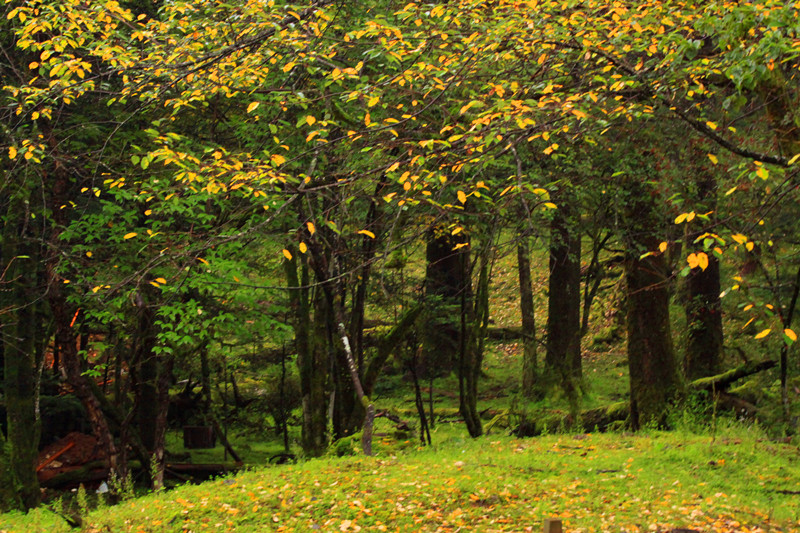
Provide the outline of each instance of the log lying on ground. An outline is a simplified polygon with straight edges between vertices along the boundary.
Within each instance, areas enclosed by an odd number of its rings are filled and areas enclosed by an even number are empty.
[[[524,421],[514,430],[514,434],[521,437],[535,436],[545,432],[556,432],[563,428],[580,429],[587,432],[598,431],[606,431],[611,426],[626,422],[630,409],[630,402],[626,400],[601,407],[581,412],[579,419],[579,427],[572,415],[553,415],[538,421]],[[751,404],[725,391],[731,384],[738,380],[775,367],[778,363],[773,360],[765,360],[758,362],[750,362],[720,374],[695,380],[688,385],[687,390],[698,392],[717,392],[717,400],[723,408],[734,408],[746,416],[751,417],[757,415],[757,408]]]
[[[750,362],[720,374],[713,376],[697,379],[689,384],[689,389],[697,391],[722,391],[736,381],[743,378],[774,367],[777,365],[777,361],[767,359],[759,362]]]

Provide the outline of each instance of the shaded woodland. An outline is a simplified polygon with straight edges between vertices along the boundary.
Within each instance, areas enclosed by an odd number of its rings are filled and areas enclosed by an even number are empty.
[[[369,455],[376,416],[393,416],[375,398],[387,371],[400,371],[414,384],[416,414],[417,438],[430,442],[432,380],[451,375],[457,379],[458,419],[472,438],[484,435],[487,415],[479,400],[487,344],[500,335],[520,342],[514,395],[523,403],[565,397],[570,411],[556,416],[521,416],[512,429],[522,436],[572,427],[580,430],[667,427],[689,400],[737,416],[757,418],[775,434],[795,434],[799,399],[794,319],[800,286],[797,186],[800,150],[798,12],[782,3],[686,6],[667,3],[505,2],[396,3],[160,2],[14,2],[4,6],[2,41],[0,245],[0,347],[3,420],[0,453],[0,509],[36,507],[40,500],[39,451],[73,431],[94,436],[97,450],[85,460],[115,478],[113,490],[133,481],[158,489],[164,485],[169,428],[206,426],[237,462],[222,415],[257,400],[288,455],[321,456],[337,441],[355,436]],[[629,379],[624,401],[599,408],[584,409],[593,376],[583,369],[588,347],[600,343],[623,345]],[[498,323],[496,268],[513,264],[515,323]],[[239,391],[243,360],[261,369],[258,399]],[[757,374],[759,391],[732,387]]]

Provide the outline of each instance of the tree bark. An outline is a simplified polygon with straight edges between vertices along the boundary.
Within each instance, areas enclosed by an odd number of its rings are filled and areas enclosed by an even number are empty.
[[[446,375],[456,368],[462,342],[460,337],[462,329],[458,320],[458,312],[461,308],[463,291],[469,283],[462,259],[465,248],[454,249],[457,245],[466,243],[462,233],[455,236],[445,233],[438,233],[436,229],[429,231],[426,253],[425,297],[426,307],[423,334],[423,357],[421,363],[421,374],[425,377]]]
[[[324,321],[321,322],[322,291],[317,287],[313,296],[315,311],[314,321],[312,322],[308,268],[304,257],[299,257],[293,250],[292,259],[284,262],[289,290],[289,299],[295,336],[295,348],[297,352],[297,363],[299,371],[302,399],[302,418],[301,445],[305,453],[310,456],[319,456],[323,454],[328,443],[327,430],[328,415],[327,404],[327,389],[329,361],[325,348],[326,328]],[[298,265],[301,272],[298,276]]]
[[[134,341],[132,365],[136,368],[134,375],[136,379],[134,388],[136,412],[135,416],[139,435],[148,452],[153,453],[156,446],[156,426],[155,422],[159,414],[158,390],[159,358],[154,352],[156,341],[156,335],[154,322],[155,314],[150,302],[148,284],[144,284],[137,291],[135,299],[138,308],[137,329]]]
[[[695,379],[716,374],[719,370],[723,347],[722,307],[720,299],[720,266],[717,257],[708,252],[708,267],[704,270],[694,269],[687,280],[685,309],[687,321],[687,346],[684,362],[684,372],[688,379]],[[716,210],[716,181],[712,172],[707,169],[698,169],[700,176],[696,183],[697,212],[712,212]],[[694,232],[688,239],[690,246],[702,233]],[[699,152],[696,157],[705,159]]]
[[[469,435],[475,439],[483,434],[482,422],[477,408],[478,386],[482,362],[483,336],[488,320],[489,260],[489,246],[485,246],[479,258],[480,266],[477,293],[473,295],[470,271],[470,259],[469,246],[458,249],[460,266],[465,284],[460,294],[461,304],[461,318],[460,345],[458,365],[459,393],[459,411],[466,424]]]
[[[529,240],[528,235],[520,235],[517,247],[517,255],[522,333],[523,354],[522,375],[522,394],[529,399],[535,396],[534,388],[536,384],[537,362],[535,327],[535,312],[533,296]]]
[[[697,271],[691,273],[687,281],[687,301],[685,306],[687,321],[687,347],[684,362],[684,371],[688,379],[695,379],[716,374],[719,370],[723,345],[722,308],[720,298],[720,267],[718,259],[708,252],[709,263],[705,270],[696,269]]]
[[[7,480],[14,494],[9,503],[24,510],[37,506],[40,500],[40,492],[35,470],[39,436],[36,408],[37,377],[35,355],[37,333],[36,329],[35,306],[40,297],[36,290],[37,272],[36,250],[25,243],[25,211],[19,199],[12,199],[7,212],[7,218],[2,231],[0,272],[3,276],[0,288],[0,329],[3,358],[4,394],[7,424],[7,454],[3,459],[11,466]]]
[[[642,256],[645,251],[657,250],[660,240],[655,233],[661,222],[655,211],[655,202],[645,184],[631,179],[625,185],[628,201],[625,217],[625,237],[626,245],[625,276],[627,303],[627,348],[630,376],[631,422],[634,429],[651,424],[663,427],[666,423],[666,415],[672,403],[683,391],[683,385],[674,353],[671,335],[669,309],[669,269],[662,254]]]
[[[563,203],[555,210],[551,224],[550,259],[546,353],[546,367],[561,380],[561,384],[568,396],[573,397],[582,374],[580,345],[581,319],[580,313],[581,309],[580,235],[571,220],[572,214],[568,203]]]

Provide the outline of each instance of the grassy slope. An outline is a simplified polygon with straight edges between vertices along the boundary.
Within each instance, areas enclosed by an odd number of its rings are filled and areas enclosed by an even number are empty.
[[[800,465],[796,447],[764,441],[753,427],[733,426],[717,430],[717,436],[653,432],[638,434],[554,435],[525,440],[493,435],[473,441],[445,428],[436,432],[434,447],[397,453],[381,447],[376,458],[352,457],[314,460],[292,466],[268,468],[125,502],[116,507],[96,510],[85,518],[86,531],[409,531],[539,531],[544,517],[557,516],[564,519],[567,531],[666,531],[674,527],[694,528],[701,531],[772,532],[800,531],[800,506],[795,492],[800,491]],[[46,511],[39,510],[27,517],[4,515],[3,531],[56,533],[70,528]]]

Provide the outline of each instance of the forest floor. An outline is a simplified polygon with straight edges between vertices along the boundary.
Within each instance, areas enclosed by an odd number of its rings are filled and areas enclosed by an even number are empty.
[[[395,443],[378,437],[375,457],[354,456],[321,458],[290,465],[258,468],[215,480],[124,501],[115,506],[101,506],[83,516],[84,532],[234,531],[316,531],[331,532],[384,531],[431,532],[482,531],[541,531],[544,518],[560,517],[567,532],[664,532],[679,529],[703,532],[800,532],[800,457],[797,446],[768,440],[757,427],[723,421],[701,433],[693,431],[547,435],[527,440],[492,434],[474,440],[444,424],[433,430],[433,446],[419,447],[416,442]],[[71,530],[65,521],[43,507],[26,515],[0,515],[0,531],[57,533]]]

